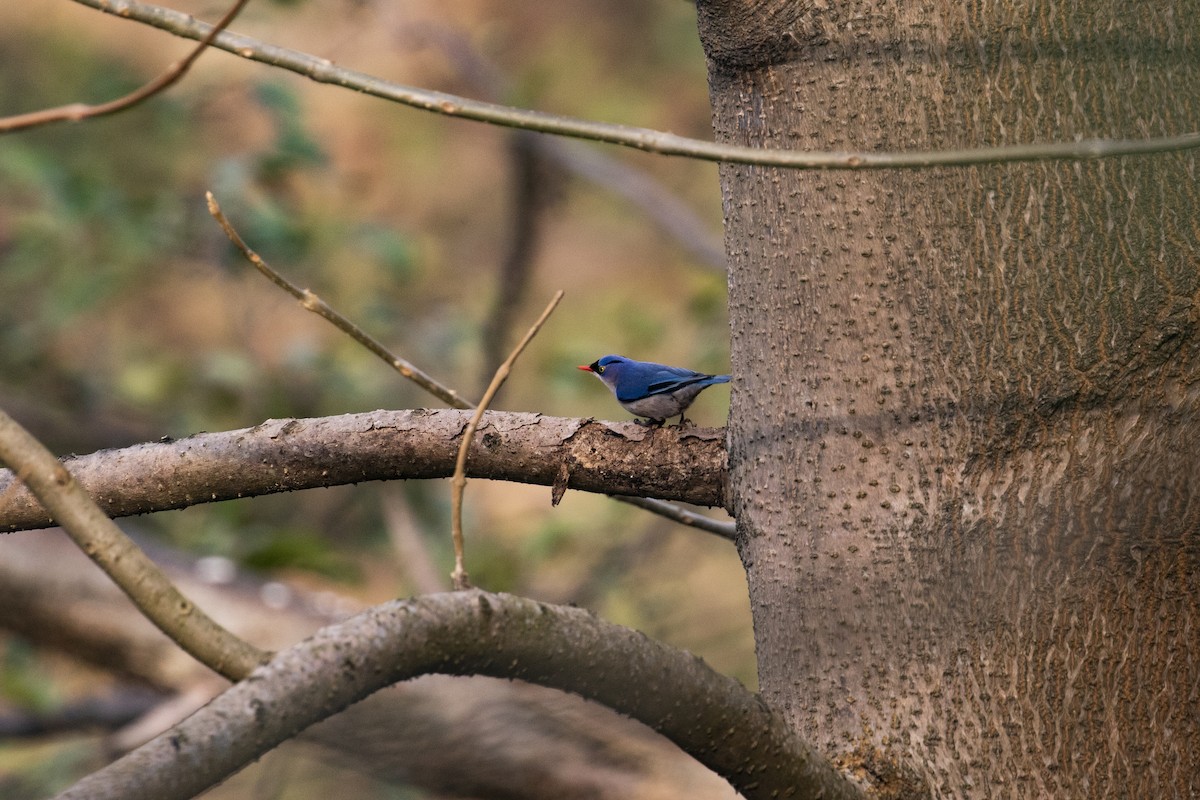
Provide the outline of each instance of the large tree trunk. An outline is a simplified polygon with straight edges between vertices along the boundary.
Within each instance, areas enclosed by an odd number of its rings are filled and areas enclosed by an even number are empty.
[[[762,692],[826,752],[886,753],[916,768],[937,796],[1188,797],[1200,790],[1200,472],[1198,303],[1197,157],[1185,154],[1084,163],[1057,163],[901,172],[794,172],[743,166],[723,166],[734,382],[730,427],[731,482],[754,615]],[[715,131],[726,142],[800,149],[908,150],[1070,139],[1080,136],[1140,137],[1193,130],[1200,115],[1200,3],[1042,2],[765,2],[701,0],[700,31],[708,55]]]

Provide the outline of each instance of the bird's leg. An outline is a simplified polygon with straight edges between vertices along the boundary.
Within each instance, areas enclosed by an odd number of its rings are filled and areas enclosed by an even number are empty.
[[[679,422],[677,427],[682,427],[689,426],[692,424],[690,420],[687,419],[685,415],[681,413]]]

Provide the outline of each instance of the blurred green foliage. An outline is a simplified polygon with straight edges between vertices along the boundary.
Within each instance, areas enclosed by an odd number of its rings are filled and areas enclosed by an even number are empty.
[[[53,686],[45,681],[41,666],[36,659],[30,646],[20,639],[12,639],[7,642],[0,653],[0,695],[6,703],[30,710],[49,710],[61,700]]]

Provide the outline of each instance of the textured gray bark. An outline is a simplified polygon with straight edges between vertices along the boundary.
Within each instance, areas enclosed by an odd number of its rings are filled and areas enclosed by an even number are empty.
[[[381,691],[307,731],[298,738],[322,746],[319,755],[390,782],[411,785],[440,796],[532,800],[585,797],[595,800],[654,800],[673,794],[699,800],[730,800],[736,795],[729,785],[666,740],[631,719],[562,692],[513,681],[432,676]],[[225,688],[207,669],[185,654],[133,607],[129,600],[61,532],[0,539],[0,626],[41,647],[50,647],[96,664],[99,668],[140,679],[199,705]],[[185,593],[237,634],[266,649],[284,649],[334,621],[317,596],[297,591],[286,609],[263,604],[261,583],[244,577],[231,584],[212,585],[197,578],[194,562],[157,550],[153,554]],[[116,749],[135,747],[180,719],[162,719],[169,709],[164,709],[107,743]]]
[[[790,732],[785,723],[742,685],[709,669],[701,660],[599,619],[580,609],[550,606],[511,596],[468,591],[387,603],[323,630],[304,642],[285,651],[168,732],[82,780],[58,796],[61,800],[115,798],[164,800],[190,798],[309,725],[394,682],[430,673],[512,677],[578,694],[643,721],[725,778],[748,798],[818,797],[849,800],[861,795],[827,763]],[[714,747],[718,733],[726,741]]]
[[[729,427],[731,496],[749,579],[763,694],[826,751],[895,758],[919,771],[938,796],[1190,796],[1200,790],[1199,504],[1195,478],[1200,444],[1197,323],[1200,255],[1195,155],[1097,162],[883,173],[804,173],[738,166],[722,167],[730,289],[734,390]],[[922,149],[1100,136],[1137,137],[1192,130],[1200,116],[1195,87],[1200,79],[1200,5],[1126,3],[752,2],[699,2],[718,138],[741,144],[816,149]]]
[[[455,410],[374,411],[314,419],[271,420],[249,429],[200,434],[179,440],[150,443],[66,459],[65,465],[110,517],[120,517],[243,497],[375,480],[440,478],[452,475],[460,437],[472,412]],[[529,413],[486,412],[468,456],[467,476],[720,506],[724,504],[724,431],[717,429],[666,427],[652,430],[632,423],[600,423],[586,419],[552,417]],[[39,528],[54,524],[35,499],[7,470],[0,470],[0,532]]]

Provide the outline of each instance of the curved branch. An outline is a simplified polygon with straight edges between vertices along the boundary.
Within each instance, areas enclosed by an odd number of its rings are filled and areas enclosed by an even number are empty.
[[[470,588],[469,577],[464,566],[464,549],[462,527],[462,509],[466,480],[466,468],[468,454],[485,411],[509,375],[515,362],[539,331],[564,296],[564,291],[559,289],[538,318],[506,359],[499,366],[467,424],[456,453],[455,465],[452,477],[452,534],[455,556],[455,567],[451,576],[455,589]]]
[[[589,121],[469,99],[445,93],[405,86],[333,65],[330,61],[226,31],[217,36],[212,45],[241,57],[289,70],[320,83],[332,84],[427,111],[493,124],[626,146],[649,152],[688,157],[701,160],[803,169],[879,169],[954,166],[1051,160],[1087,160],[1127,155],[1142,155],[1200,148],[1200,133],[1135,140],[1087,139],[1079,141],[917,152],[829,152],[776,150],[716,143],[644,128]],[[208,35],[212,27],[177,11],[129,0],[73,0],[78,3],[194,40]]]
[[[237,0],[220,20],[200,39],[200,43],[182,60],[172,65],[157,77],[133,91],[119,98],[103,103],[93,105],[78,103],[0,118],[0,135],[62,121],[75,122],[91,118],[113,114],[135,106],[168,89],[183,77],[216,36],[228,26],[244,7],[249,0]]]
[[[550,689],[510,681],[432,676],[396,685],[305,731],[298,740],[321,747],[324,756],[383,781],[416,787],[433,797],[619,800],[648,800],[672,796],[694,800],[732,800],[733,794],[725,783],[664,739],[608,709]],[[174,695],[181,706],[218,682],[145,620],[65,537],[38,535],[6,549],[0,543],[0,628],[17,633],[39,647],[48,647],[98,665],[101,669],[138,678]],[[283,649],[346,617],[330,618],[328,607],[308,592],[297,590],[284,608],[262,602],[263,580],[239,572],[232,583],[212,585],[197,570],[195,560],[170,551],[159,554],[179,588],[261,646]],[[152,731],[153,718],[123,732],[112,743],[117,753],[134,748],[181,719],[183,714]],[[228,687],[215,686],[204,703]],[[461,768],[468,753],[473,769]]]
[[[518,597],[469,591],[387,603],[332,627],[285,651],[178,726],[61,793],[60,800],[79,798],[190,798],[293,735],[387,685],[425,674],[482,675],[523,680],[581,695],[646,723],[723,777],[748,798],[859,798],[862,794],[824,759],[790,731],[785,722],[738,682],[714,672],[699,659],[575,608],[551,606]]]
[[[153,442],[66,459],[65,465],[109,517],[121,517],[244,497],[375,480],[444,478],[452,476],[457,446],[472,412],[459,410],[405,410],[362,413],[311,419],[270,420],[252,428],[216,433],[203,433],[175,441]],[[653,497],[711,506],[724,506],[724,429],[662,427],[653,430],[631,423],[607,423],[526,413],[487,412],[469,454],[468,477],[513,481],[609,494]],[[0,532],[48,527],[56,522],[8,471],[0,471]]]

